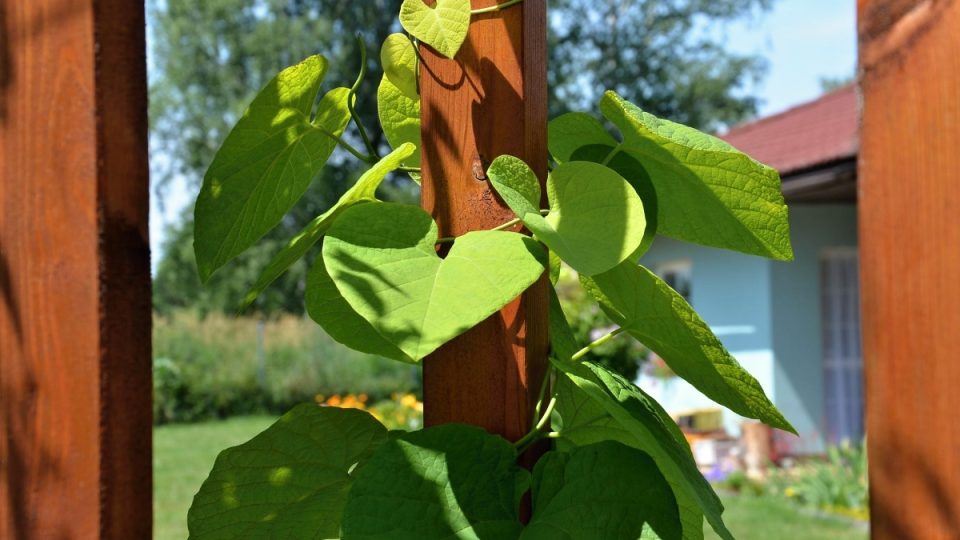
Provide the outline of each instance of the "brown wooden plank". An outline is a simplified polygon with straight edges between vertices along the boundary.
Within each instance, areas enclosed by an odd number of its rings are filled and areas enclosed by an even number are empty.
[[[0,0],[0,395],[0,539],[149,538],[151,533],[151,425],[149,256],[147,238],[146,78],[143,3],[115,0]]]
[[[873,538],[882,539],[955,539],[960,537],[960,376],[960,226],[957,222],[960,200],[957,178],[960,157],[960,1],[862,0],[858,2],[863,105],[860,166],[860,210],[862,309]]]
[[[491,160],[504,153],[522,158],[545,180],[547,161],[546,138],[546,0],[528,0],[500,12],[474,16],[467,39],[455,61],[446,59],[425,46],[421,47],[422,58],[421,75],[423,162],[422,205],[436,217],[442,235],[458,236],[472,230],[492,228],[515,217],[490,189],[484,171]],[[547,342],[547,281],[543,278],[519,299],[471,331],[444,346],[424,361],[425,424],[430,425],[451,422],[471,423],[515,441],[529,430],[531,410],[546,366]],[[494,5],[496,0],[473,0],[474,9]]]

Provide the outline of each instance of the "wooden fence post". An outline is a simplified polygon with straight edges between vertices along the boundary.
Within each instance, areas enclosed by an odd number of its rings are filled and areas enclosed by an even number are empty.
[[[0,0],[0,433],[0,539],[141,539],[151,537],[151,440],[150,287],[147,218],[148,210],[145,27],[143,3],[124,0]]]
[[[872,531],[874,539],[960,539],[960,292],[960,55],[960,0],[858,0],[859,34],[863,105],[859,183],[863,328]]]
[[[474,16],[466,41],[454,61],[446,59],[426,46],[422,46],[421,83],[423,170],[422,206],[436,218],[442,236],[457,236],[473,230],[492,228],[515,217],[491,189],[484,173],[491,160],[504,153],[524,159],[544,182],[547,168],[546,127],[547,116],[546,73],[546,0],[527,0],[502,11]],[[532,406],[547,365],[547,279],[543,278],[504,310],[430,355],[424,362],[425,423],[429,426],[453,421],[474,424],[515,441],[529,430]],[[497,0],[473,0],[474,9],[495,5]]]

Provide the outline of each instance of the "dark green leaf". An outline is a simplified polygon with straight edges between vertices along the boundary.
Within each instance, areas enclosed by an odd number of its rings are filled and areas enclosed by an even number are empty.
[[[732,540],[732,536],[726,528],[721,517],[724,507],[698,469],[688,446],[676,425],[659,404],[641,390],[618,375],[590,362],[576,363],[553,361],[554,365],[564,374],[558,378],[558,411],[562,421],[558,449],[587,445],[606,440],[613,440],[644,451],[651,456],[673,490],[679,509],[685,540],[703,539],[702,523],[704,514],[720,537]]]
[[[521,540],[641,539],[656,538],[667,540],[683,538],[678,509],[672,490],[652,459],[644,452],[613,441],[604,441],[592,445],[574,448],[569,453],[551,452],[542,457],[535,467],[532,493],[533,513],[531,520],[521,536]]]
[[[386,429],[366,412],[307,404],[294,408],[266,430],[242,445],[220,452],[212,471],[195,497],[187,517],[191,539],[283,538],[339,538],[341,514],[358,464],[366,460],[386,439]]]
[[[375,453],[360,472],[349,494],[343,517],[343,540],[426,540],[452,538],[516,539],[522,528],[518,515],[519,499],[529,486],[529,474],[517,465],[515,452],[510,442],[472,426],[448,424],[409,433],[397,433]]]

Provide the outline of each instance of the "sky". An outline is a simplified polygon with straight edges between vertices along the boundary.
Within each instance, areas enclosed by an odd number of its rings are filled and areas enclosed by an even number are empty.
[[[768,61],[768,70],[765,78],[751,92],[761,99],[759,114],[764,116],[782,111],[790,107],[816,98],[823,92],[820,83],[822,77],[841,78],[853,75],[856,61],[855,0],[776,0],[773,9],[766,13],[730,25],[725,34],[729,49],[735,52],[760,55]],[[156,200],[151,200],[150,235],[153,254],[151,267],[154,271],[160,257],[165,225],[178,218],[183,207],[190,203],[191,196],[182,185],[173,185],[161,212]]]

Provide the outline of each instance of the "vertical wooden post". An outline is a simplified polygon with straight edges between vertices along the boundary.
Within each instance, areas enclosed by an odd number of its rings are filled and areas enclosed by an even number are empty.
[[[146,75],[143,3],[120,0],[0,0],[0,432],[0,539],[149,538],[151,534],[151,401],[149,256],[147,238]]]
[[[858,0],[863,107],[859,183],[863,327],[872,530],[874,539],[960,539],[960,291],[960,182],[960,0]]]
[[[422,204],[437,220],[441,235],[456,237],[472,230],[492,228],[516,217],[491,190],[485,175],[486,166],[499,155],[508,154],[524,159],[544,181],[547,167],[546,128],[547,115],[546,76],[546,0],[528,0],[498,12],[474,16],[468,37],[455,60],[448,60],[426,46],[420,47],[423,58],[421,73],[423,172]],[[531,411],[546,367],[547,345],[547,280],[543,278],[509,306],[466,334],[445,345],[424,361],[425,424],[430,425],[451,422],[473,423],[514,441],[529,430]],[[474,9],[495,5],[497,0],[473,0]]]

